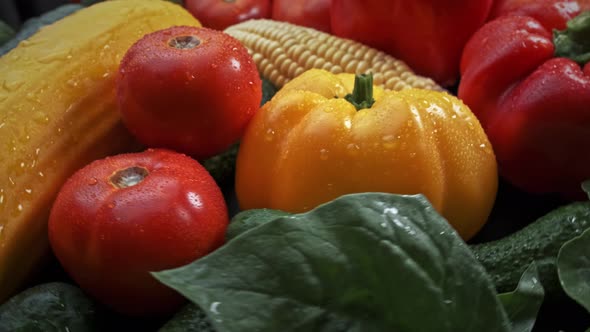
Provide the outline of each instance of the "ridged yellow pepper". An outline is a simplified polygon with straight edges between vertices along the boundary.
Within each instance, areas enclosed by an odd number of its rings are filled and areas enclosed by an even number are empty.
[[[335,74],[313,68],[292,80],[255,114],[242,139],[236,166],[236,193],[241,209],[270,208],[293,212],[303,212],[346,193],[363,192],[386,192],[404,194],[423,193],[438,211],[444,216],[465,240],[475,235],[486,222],[495,200],[498,181],[496,160],[489,141],[476,117],[459,99],[445,92],[416,89],[397,91],[386,91],[372,85],[371,76],[346,74]]]

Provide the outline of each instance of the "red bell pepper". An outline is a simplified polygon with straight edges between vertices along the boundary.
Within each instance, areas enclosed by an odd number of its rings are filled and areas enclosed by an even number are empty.
[[[548,29],[565,29],[567,21],[571,20],[582,11],[590,9],[590,0],[495,0],[492,10],[488,19],[490,20],[505,15],[514,15],[529,16],[536,19]]]
[[[301,0],[297,1],[287,0],[273,0],[272,4],[271,19],[279,21],[283,21],[295,24],[312,28],[329,33],[331,32],[330,25],[330,0]]]
[[[386,52],[404,61],[417,73],[432,78],[442,85],[449,86],[455,84],[459,75],[459,66],[462,49],[469,38],[486,20],[492,5],[492,0],[457,0],[451,1],[429,0],[368,0],[364,1],[332,0],[331,7],[331,28],[334,35],[356,40]]]
[[[500,174],[510,182],[523,190],[535,193],[559,193],[570,198],[582,198],[581,182],[590,178],[590,64],[590,12],[585,12],[568,21],[572,14],[564,11],[562,15],[538,15],[532,10],[528,12],[537,18],[522,15],[503,15],[489,22],[475,33],[465,47],[461,64],[462,77],[457,94],[478,117],[491,142],[497,157]],[[551,32],[554,28],[567,25],[567,30]]]

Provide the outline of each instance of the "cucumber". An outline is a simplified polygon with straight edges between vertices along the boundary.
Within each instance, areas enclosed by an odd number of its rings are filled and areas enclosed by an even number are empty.
[[[216,332],[204,311],[194,304],[191,303],[186,305],[169,320],[163,327],[158,330],[158,332]]]
[[[237,155],[239,148],[239,144],[237,142],[225,151],[202,162],[202,164],[205,168],[209,172],[220,188],[225,188],[230,185],[233,184],[235,172],[235,166]]]
[[[0,56],[1,56],[7,53],[15,47],[23,40],[27,39],[34,34],[41,28],[65,17],[84,7],[78,4],[67,4],[58,7],[53,10],[49,11],[38,17],[28,19],[24,23],[21,28],[15,36],[0,47]]]
[[[1,20],[0,21],[0,46],[1,46],[13,38],[15,34],[15,31],[8,24]]]
[[[580,235],[585,230],[590,227],[590,201],[572,203],[558,208],[541,217],[522,229],[501,239],[485,243],[472,245],[471,247],[477,259],[485,268],[492,279],[499,293],[513,291],[516,287],[522,274],[533,260],[536,262],[540,279],[547,297],[559,297],[563,294],[557,274],[556,263],[558,253],[564,243]]]
[[[77,331],[81,332],[100,331],[98,313],[98,306],[87,297],[78,287],[63,282],[51,282],[32,287],[16,295],[0,306],[0,332],[30,332]]]

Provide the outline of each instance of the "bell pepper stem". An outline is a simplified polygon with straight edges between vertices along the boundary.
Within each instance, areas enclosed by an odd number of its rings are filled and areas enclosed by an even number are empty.
[[[553,30],[553,40],[555,48],[555,55],[559,57],[566,57],[571,59],[583,66],[590,61],[590,11],[585,11],[569,21],[568,21],[566,30]]]
[[[355,75],[354,87],[352,93],[345,96],[345,99],[349,102],[354,105],[357,111],[362,109],[369,108],[373,105],[375,101],[373,97],[373,79],[372,72],[368,74],[359,74]]]

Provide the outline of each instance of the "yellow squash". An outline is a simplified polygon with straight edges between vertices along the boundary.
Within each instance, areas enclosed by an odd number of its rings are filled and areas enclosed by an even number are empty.
[[[137,145],[120,121],[115,99],[115,77],[120,60],[130,46],[144,34],[175,25],[200,26],[199,22],[180,6],[165,1],[151,0],[106,1],[81,10],[41,30],[0,59],[0,303],[16,291],[38,266],[48,252],[47,219],[52,202],[63,182],[76,170],[93,160],[122,151],[136,149]]]
[[[469,239],[484,225],[494,203],[497,187],[497,173],[495,156],[490,144],[476,117],[460,100],[448,93],[421,89],[406,89],[399,91],[385,91],[377,86],[373,87],[374,104],[354,106],[345,97],[355,89],[354,95],[370,95],[370,79],[357,85],[352,74],[335,74],[312,68],[289,82],[256,113],[241,141],[237,162],[236,179],[236,191],[241,209],[270,208],[294,212],[303,212],[346,193],[365,192],[387,192],[405,194],[423,193],[438,211],[453,225],[464,239]],[[357,102],[369,98],[358,98]]]

